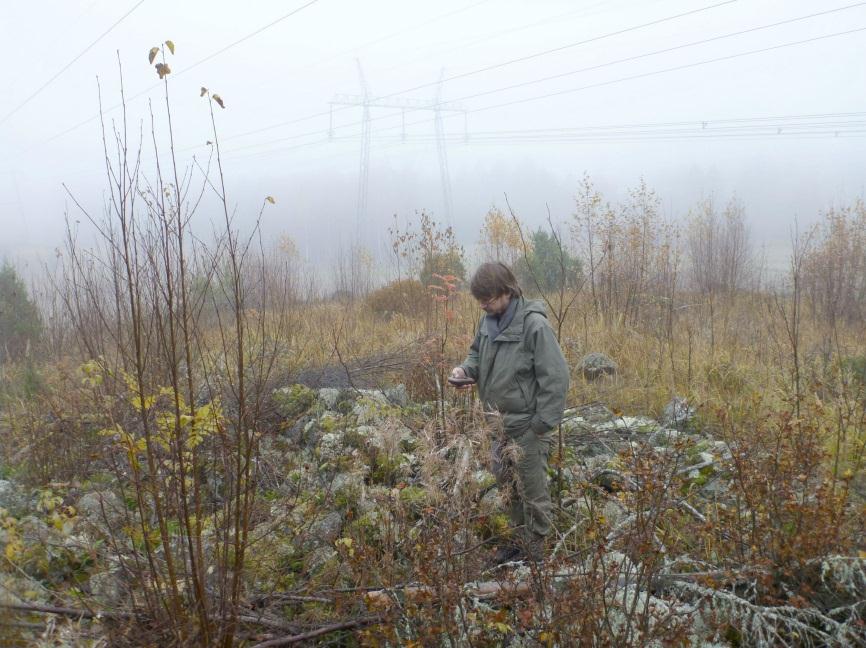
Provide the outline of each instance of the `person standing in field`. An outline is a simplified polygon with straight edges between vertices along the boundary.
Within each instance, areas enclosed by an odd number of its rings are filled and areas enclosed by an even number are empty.
[[[510,494],[510,519],[513,530],[510,540],[500,545],[494,559],[497,564],[524,558],[539,560],[544,556],[544,541],[551,529],[552,505],[547,482],[548,461],[555,429],[562,420],[569,380],[569,370],[542,303],[524,299],[520,286],[510,269],[502,263],[484,263],[475,273],[470,282],[471,293],[484,311],[476,336],[463,363],[451,371],[451,379],[458,383],[467,379],[475,381],[483,407],[496,422],[497,434],[492,451],[492,469],[500,487]],[[471,384],[457,388],[470,389]]]

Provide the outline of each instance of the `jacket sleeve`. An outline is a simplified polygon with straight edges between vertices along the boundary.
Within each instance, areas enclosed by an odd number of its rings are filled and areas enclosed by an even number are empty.
[[[462,367],[467,375],[477,382],[479,377],[479,359],[480,339],[482,322],[479,326],[474,339],[470,347],[468,355],[460,366]]]
[[[529,340],[532,345],[534,371],[538,386],[536,411],[530,423],[532,430],[538,434],[542,434],[556,427],[561,423],[569,384],[569,370],[558,342],[552,329],[545,318],[534,327]]]

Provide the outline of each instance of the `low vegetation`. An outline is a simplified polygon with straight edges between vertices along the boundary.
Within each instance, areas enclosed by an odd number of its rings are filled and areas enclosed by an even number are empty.
[[[316,642],[354,646],[866,646],[866,401],[862,250],[855,235],[866,227],[863,204],[829,214],[825,224],[796,238],[790,267],[779,281],[769,281],[751,250],[742,205],[698,204],[681,225],[663,221],[655,193],[641,181],[622,205],[610,204],[586,177],[577,191],[575,214],[532,234],[516,214],[491,208],[481,233],[481,255],[523,267],[527,291],[544,300],[572,371],[569,405],[550,464],[556,527],[544,563],[489,568],[494,544],[507,533],[502,497],[486,464],[492,434],[473,395],[446,389],[444,373],[462,359],[480,313],[465,288],[466,255],[452,233],[427,215],[392,231],[393,256],[382,264],[395,280],[371,290],[335,267],[335,300],[252,231],[239,232],[222,179],[217,118],[223,99],[203,87],[215,156],[200,176],[177,167],[173,156],[147,179],[130,154],[125,131],[105,133],[109,212],[92,220],[102,239],[86,251],[70,236],[49,317],[31,308],[16,309],[0,371],[0,633],[7,645],[76,646],[273,646]],[[222,229],[208,245],[190,230],[195,209],[203,209]],[[152,49],[168,98],[172,43]],[[33,303],[9,268],[0,276],[22,304]],[[189,201],[199,191],[212,202]]]

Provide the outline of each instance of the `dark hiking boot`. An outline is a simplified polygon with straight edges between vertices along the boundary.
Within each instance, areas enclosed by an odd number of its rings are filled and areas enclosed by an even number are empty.
[[[494,555],[491,561],[492,566],[496,566],[519,559],[522,550],[517,546],[511,543],[506,543],[499,546]]]
[[[545,538],[542,536],[537,536],[533,534],[532,538],[522,540],[519,544],[519,554],[512,560],[521,560],[531,562],[541,562],[544,560],[546,553]]]

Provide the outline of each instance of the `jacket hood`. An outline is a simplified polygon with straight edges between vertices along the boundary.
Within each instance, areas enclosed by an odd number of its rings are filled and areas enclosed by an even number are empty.
[[[539,300],[528,300],[524,299],[524,317],[531,312],[539,313],[540,314],[547,318],[546,306],[543,301]]]
[[[518,302],[517,309],[511,322],[506,329],[500,332],[495,341],[513,341],[520,338],[523,332],[525,319],[531,313],[538,313],[547,318],[546,309],[544,303],[539,300],[530,300],[520,297]],[[488,335],[487,327],[484,318],[482,318],[482,328],[483,334]]]

